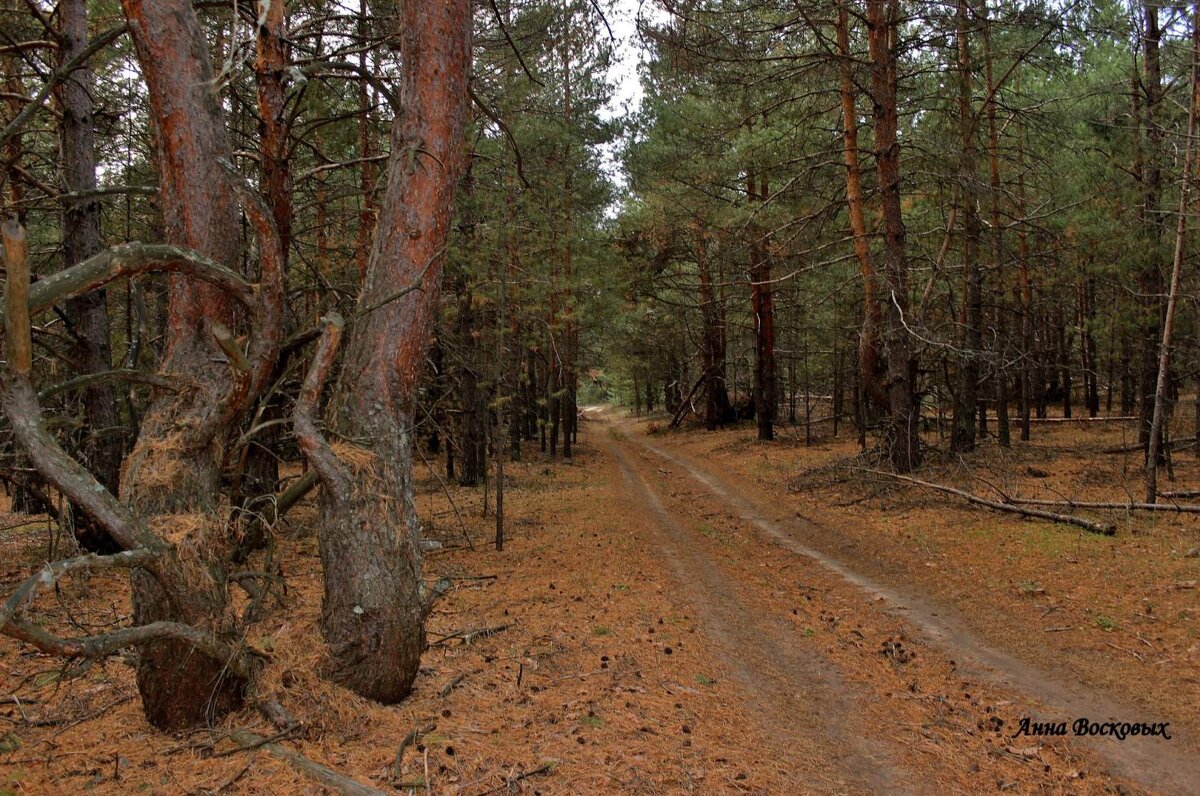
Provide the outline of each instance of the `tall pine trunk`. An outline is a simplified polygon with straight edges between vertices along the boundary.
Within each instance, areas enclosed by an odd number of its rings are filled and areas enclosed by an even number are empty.
[[[887,393],[880,380],[879,338],[882,316],[878,293],[878,278],[871,260],[869,239],[866,225],[858,146],[858,117],[855,98],[856,89],[853,77],[853,68],[846,0],[838,0],[836,23],[843,136],[843,156],[846,172],[846,191],[848,218],[854,241],[854,251],[859,264],[863,293],[863,321],[858,345],[859,382],[866,395],[878,408],[889,410]]]
[[[94,195],[85,195],[97,188],[91,77],[90,68],[84,67],[77,70],[59,85],[58,95],[61,111],[61,151],[63,184],[71,194],[86,194],[66,200],[63,210],[63,253],[65,266],[72,266],[99,252],[102,247],[99,199]],[[125,451],[116,396],[110,382],[101,381],[88,387],[84,395],[84,416],[90,432],[80,454],[98,480],[114,495],[118,489],[120,466]],[[66,315],[71,327],[76,359],[84,373],[100,373],[112,369],[110,334],[105,292],[96,291],[66,302]],[[59,63],[70,61],[87,47],[88,15],[86,0],[63,0],[59,7],[60,38]],[[117,547],[104,531],[90,523],[77,525],[76,535],[83,548],[96,552],[115,552]]]
[[[976,444],[976,415],[979,398],[979,362],[982,344],[982,271],[979,264],[981,226],[978,212],[975,133],[976,127],[972,103],[972,70],[968,26],[968,12],[966,0],[957,0],[956,12],[957,38],[957,66],[959,85],[958,105],[961,142],[959,170],[959,193],[963,215],[962,265],[963,276],[959,347],[959,376],[955,400],[951,449],[960,452],[972,451]]]
[[[917,363],[906,324],[909,301],[909,274],[906,250],[906,234],[902,216],[897,105],[896,42],[900,14],[898,0],[867,0],[868,43],[872,70],[872,111],[875,136],[875,152],[884,225],[884,294],[885,311],[884,348],[887,359],[888,389],[891,412],[884,442],[888,460],[898,471],[907,472],[917,468],[920,458],[918,431],[919,410],[916,391]]]

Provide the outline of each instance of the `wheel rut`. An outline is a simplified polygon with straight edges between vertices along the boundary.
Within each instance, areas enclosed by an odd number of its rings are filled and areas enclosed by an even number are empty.
[[[661,553],[686,600],[696,608],[705,635],[715,646],[748,700],[749,707],[775,745],[772,752],[791,769],[790,774],[804,792],[853,793],[917,793],[929,791],[916,785],[920,779],[896,762],[891,740],[868,733],[856,722],[858,697],[843,681],[836,666],[798,639],[796,627],[751,605],[721,572],[718,564],[692,540],[692,531],[671,512],[621,444],[598,433],[601,448],[610,454],[626,486],[630,503],[650,516],[657,527]]]
[[[614,440],[607,444],[639,495],[675,541],[667,554],[686,558],[686,536],[647,482],[628,465],[636,450],[675,467],[743,522],[755,527],[769,543],[811,560],[879,603],[884,609],[915,629],[917,640],[932,645],[957,660],[965,672],[1037,702],[1034,720],[1059,720],[1086,717],[1094,721],[1133,721],[1145,718],[1138,709],[1121,704],[1118,699],[1088,691],[1082,684],[1065,681],[1031,666],[977,637],[948,609],[921,596],[872,580],[846,563],[805,542],[818,537],[815,524],[776,505],[770,506],[749,485],[738,485],[730,475],[717,475],[710,466],[630,432],[627,424],[607,420]],[[1128,737],[1123,742],[1107,737],[1080,737],[1072,741],[1088,748],[1113,775],[1126,778],[1156,793],[1195,794],[1200,786],[1200,763],[1190,742],[1176,733],[1167,747],[1160,737]],[[780,666],[789,667],[820,684],[813,693],[838,694],[839,687],[834,666],[790,650],[772,650],[767,643],[763,654]],[[898,772],[887,764],[887,749],[860,742],[858,751],[848,758],[851,769],[893,782],[886,789],[892,791]],[[853,699],[834,700],[820,709],[832,718],[834,735],[852,721]],[[736,600],[728,583],[704,581],[704,590]],[[722,615],[717,621],[721,627],[737,622],[736,616]],[[702,567],[700,562],[685,562],[681,569],[687,572]],[[779,630],[765,627],[753,635],[770,637]],[[912,781],[907,771],[898,780]],[[793,694],[792,702],[803,701]]]

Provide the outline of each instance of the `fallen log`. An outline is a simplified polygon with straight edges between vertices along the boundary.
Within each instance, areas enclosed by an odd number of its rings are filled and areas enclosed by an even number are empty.
[[[1154,511],[1184,513],[1200,513],[1200,505],[1171,503],[1119,502],[1103,502],[1009,498],[1009,503],[1024,506],[1037,506],[1057,508],[1075,508],[1105,510],[1144,511]]]
[[[1104,449],[1100,452],[1107,454],[1118,454],[1129,453],[1143,450],[1143,446],[1139,444],[1121,446]],[[1172,451],[1176,451],[1185,450],[1196,445],[1195,439],[1187,441],[1172,441],[1166,446]]]
[[[1193,490],[1180,490],[1159,492],[1159,497],[1168,499],[1185,498],[1191,498],[1200,497],[1200,490],[1191,489]]]
[[[1033,508],[1024,508],[1009,502],[1001,502],[983,498],[961,489],[925,481],[907,476],[869,468],[864,471],[959,497],[973,504],[982,506],[998,511],[1016,514],[1023,516],[1078,526],[1090,532],[1105,535],[1115,535],[1115,525],[1096,522],[1084,518]]]

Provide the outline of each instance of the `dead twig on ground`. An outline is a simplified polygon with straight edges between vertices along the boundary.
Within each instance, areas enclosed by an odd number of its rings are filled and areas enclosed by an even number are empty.
[[[254,733],[246,730],[236,730],[230,734],[234,740],[248,748],[259,748],[283,760],[297,770],[321,784],[344,796],[386,796],[384,791],[362,784],[328,767],[261,737]]]
[[[420,738],[433,732],[436,728],[436,723],[431,722],[422,727],[411,730],[402,740],[398,748],[394,758],[392,773],[392,777],[394,781],[399,781],[403,774],[403,766],[404,756],[408,748],[420,740]]]
[[[480,796],[486,796],[503,791],[508,790],[515,784],[531,777],[542,774],[550,773],[555,769],[558,764],[558,760],[547,760],[536,768],[528,771],[522,772],[514,776],[506,777],[504,784],[483,792]]]
[[[451,681],[445,685],[439,693],[439,698],[445,699],[467,676],[465,672],[457,674]]]

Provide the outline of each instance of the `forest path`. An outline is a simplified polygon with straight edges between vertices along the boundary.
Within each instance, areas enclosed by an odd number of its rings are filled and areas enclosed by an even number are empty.
[[[615,462],[628,488],[626,499],[639,513],[652,518],[658,550],[703,621],[706,634],[730,666],[759,719],[805,780],[820,790],[927,791],[930,783],[983,786],[963,773],[998,777],[989,787],[1009,785],[989,764],[1007,756],[1028,759],[1038,789],[1112,792],[1117,777],[1155,793],[1195,793],[1200,779],[1200,760],[1191,744],[1174,731],[1174,738],[1079,738],[1013,737],[1020,718],[1070,723],[1083,716],[1093,721],[1142,721],[1148,718],[1115,700],[1053,677],[978,639],[946,610],[921,596],[880,584],[818,549],[828,531],[806,520],[728,469],[716,471],[719,461],[697,462],[665,440],[650,439],[631,422],[605,412],[598,413],[593,440]],[[837,643],[830,645],[813,628],[833,631]],[[922,738],[920,748],[905,742],[904,736]]]
[[[790,764],[796,784],[829,792],[912,793],[913,775],[899,768],[890,739],[866,736],[853,722],[858,698],[841,679],[836,668],[809,644],[797,643],[797,628],[778,616],[757,610],[723,573],[703,549],[691,542],[692,531],[669,511],[627,448],[601,433],[596,444],[615,460],[626,489],[626,498],[638,514],[650,513],[658,549],[681,590],[681,596],[695,608],[709,642],[715,644],[775,748],[771,751]]]

